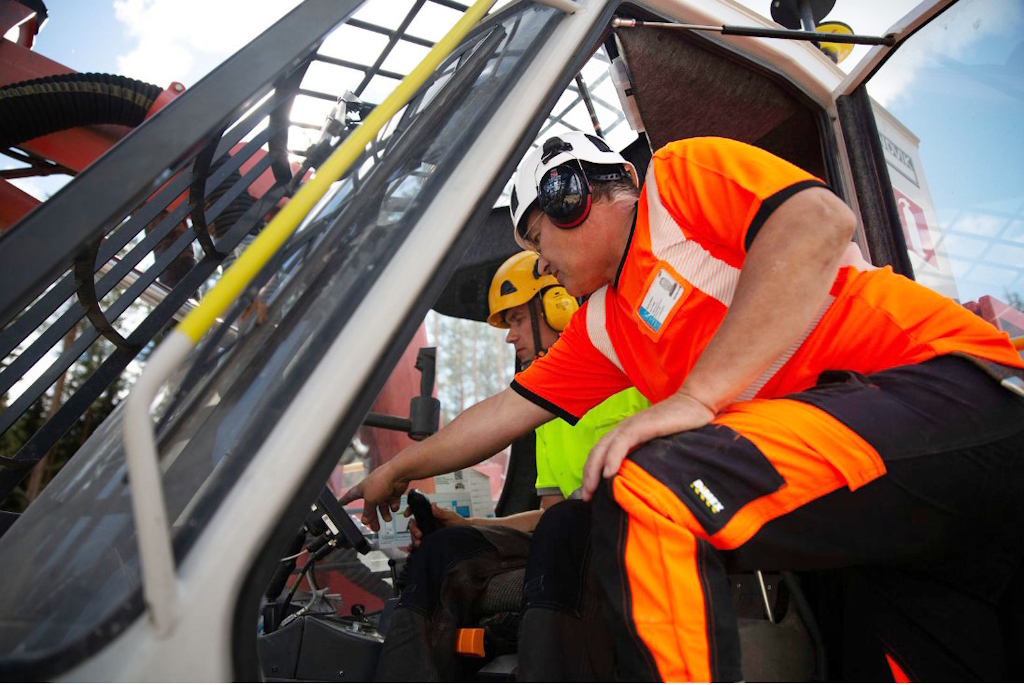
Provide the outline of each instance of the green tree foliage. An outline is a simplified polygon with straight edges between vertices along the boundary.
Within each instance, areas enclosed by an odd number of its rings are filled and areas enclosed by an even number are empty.
[[[494,328],[485,323],[442,316],[431,311],[427,323],[427,329],[432,339],[432,344],[437,345],[437,377],[438,397],[441,403],[443,424],[449,422],[466,408],[508,387],[514,371],[514,349],[504,341],[506,331]]]
[[[0,456],[7,457],[14,457],[23,444],[45,423],[48,400],[44,397],[32,404],[15,424],[10,429],[0,436]],[[28,503],[25,490],[27,478],[0,502],[0,510],[7,511],[22,512]],[[6,397],[0,395],[0,414],[7,409]]]
[[[33,497],[46,486],[123,398],[126,385],[125,375],[121,374],[57,442],[37,465],[36,483],[32,483],[32,476],[27,474],[16,489],[0,502],[0,510],[22,512]],[[49,416],[58,408],[54,406],[57,388],[62,384],[56,382],[53,387],[31,406],[7,432],[0,436],[0,454],[7,457],[14,457],[22,447],[43,425]],[[113,349],[112,344],[101,338],[92,345],[75,364],[69,368],[58,400],[62,406],[95,372]],[[3,396],[0,400],[0,412],[7,409],[7,398]]]

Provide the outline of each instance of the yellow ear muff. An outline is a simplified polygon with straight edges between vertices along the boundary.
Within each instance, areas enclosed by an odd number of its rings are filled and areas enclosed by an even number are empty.
[[[562,332],[568,324],[573,314],[578,310],[579,306],[575,298],[568,294],[563,286],[551,286],[542,292],[542,312],[547,323],[554,331]]]

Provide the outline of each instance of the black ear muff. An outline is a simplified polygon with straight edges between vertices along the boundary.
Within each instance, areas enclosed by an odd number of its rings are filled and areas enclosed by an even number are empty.
[[[538,184],[538,206],[556,227],[567,229],[573,228],[581,224],[588,216],[592,201],[592,188],[582,168],[578,164],[562,164],[544,172]]]
[[[561,286],[551,286],[543,291],[541,295],[542,305],[541,309],[546,322],[554,331],[562,332],[568,324],[572,316],[579,308],[577,301]]]

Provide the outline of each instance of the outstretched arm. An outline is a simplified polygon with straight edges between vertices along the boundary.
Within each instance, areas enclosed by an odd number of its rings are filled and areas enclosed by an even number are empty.
[[[377,510],[386,522],[391,520],[391,513],[398,510],[400,498],[411,480],[443,474],[473,465],[496,453],[527,432],[552,419],[554,415],[525,399],[511,389],[507,389],[471,407],[433,436],[404,450],[389,461],[373,471],[367,478],[349,490],[339,501],[344,504],[360,498],[364,499],[363,522],[373,530],[379,530]]]
[[[601,479],[613,476],[630,450],[652,439],[705,426],[782,354],[810,325],[829,292],[843,254],[854,232],[855,219],[851,211],[836,195],[822,188],[810,188],[793,195],[772,213],[753,242],[744,263],[732,303],[719,328],[679,390],[674,395],[626,419],[595,444],[583,472],[584,499],[590,499]]]

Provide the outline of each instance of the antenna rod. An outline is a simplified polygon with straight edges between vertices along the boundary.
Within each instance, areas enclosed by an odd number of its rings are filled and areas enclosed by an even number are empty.
[[[582,74],[578,73],[575,78],[575,81],[579,90],[581,98],[585,105],[590,116],[592,124],[598,137],[605,138],[601,128],[597,113],[594,106],[590,92],[582,78]]]
[[[818,42],[891,46],[896,44],[896,34],[891,33],[881,37],[852,34],[837,34],[798,30],[731,26],[726,25],[720,26],[648,21],[615,17],[612,21],[613,28],[629,28],[650,27],[720,32],[724,35],[731,35],[791,39]]]

